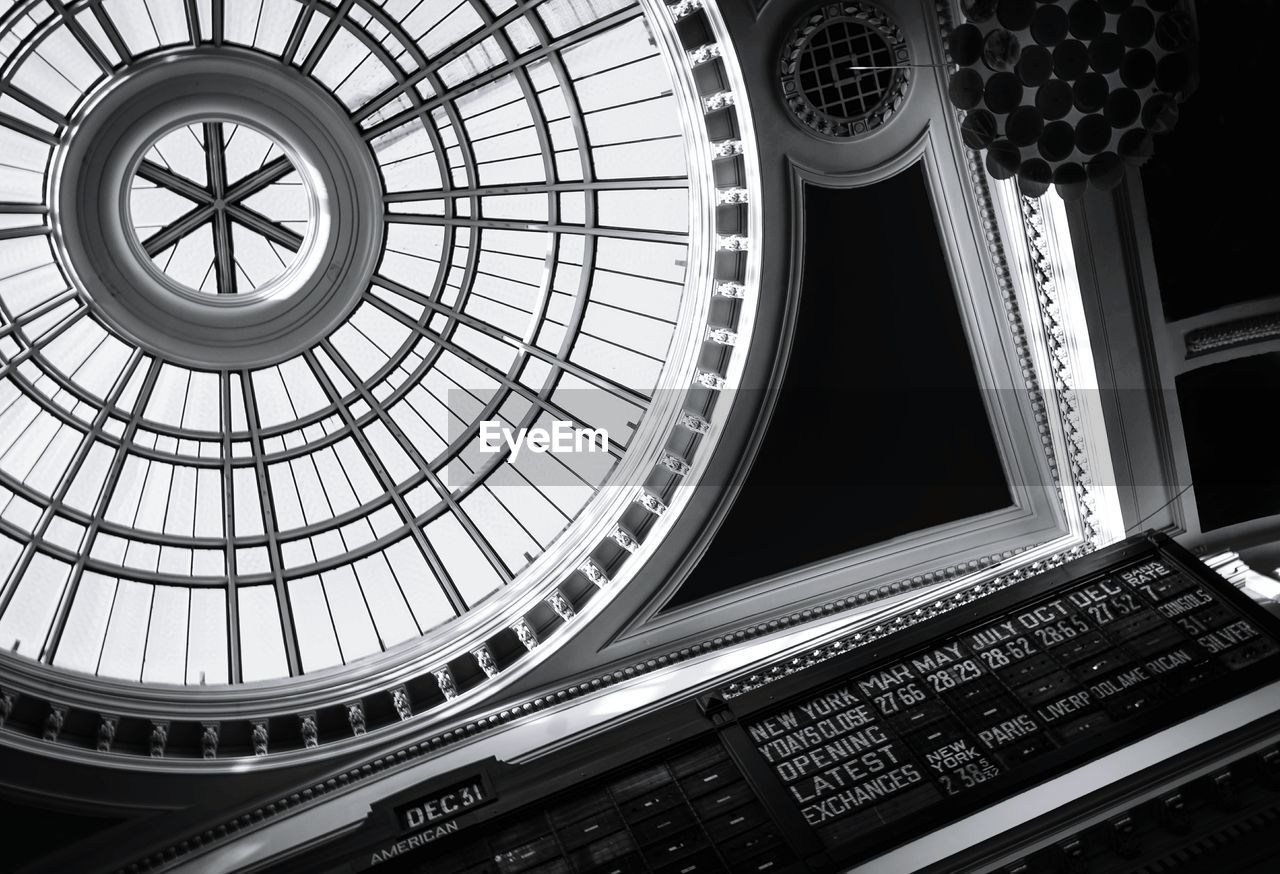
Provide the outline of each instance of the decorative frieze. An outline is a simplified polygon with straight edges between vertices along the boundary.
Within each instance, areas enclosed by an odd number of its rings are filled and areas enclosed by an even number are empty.
[[[690,463],[668,451],[659,459],[658,465],[677,475],[682,476],[686,475],[690,469]]]
[[[722,251],[738,252],[745,251],[749,248],[749,241],[746,236],[738,234],[721,234],[717,236],[717,248]]]
[[[654,515],[660,516],[667,510],[667,505],[659,498],[651,492],[642,489],[636,498],[636,503]]]
[[[696,47],[688,51],[687,54],[689,61],[692,66],[699,66],[721,58],[721,46],[717,43],[708,43]]]
[[[347,703],[345,706],[348,722],[352,732],[353,736],[360,736],[365,734],[367,730],[365,712],[361,701]]]
[[[451,700],[457,697],[458,691],[455,681],[450,669],[447,665],[432,671],[441,692],[447,700]]]
[[[259,757],[267,755],[269,750],[269,724],[267,720],[261,720],[251,723],[251,740],[254,755]]]
[[[65,721],[67,709],[64,705],[51,705],[44,723],[42,735],[44,741],[57,742]]]
[[[699,370],[693,379],[694,383],[702,387],[713,390],[723,390],[727,385],[725,378],[713,372],[704,370]]]
[[[492,678],[498,675],[499,671],[494,655],[487,645],[483,645],[471,651],[471,655],[487,678]]]
[[[1270,314],[1246,319],[1236,320],[1202,328],[1189,332],[1185,340],[1188,357],[1207,354],[1213,352],[1238,346],[1269,341],[1280,338],[1280,314]]]
[[[736,103],[735,95],[729,91],[723,91],[703,96],[702,100],[704,112],[708,114],[733,107]]]
[[[517,638],[527,651],[532,651],[538,646],[539,642],[537,635],[526,619],[522,618],[511,625],[511,629]]]
[[[695,414],[686,411],[681,413],[678,423],[680,426],[696,434],[706,434],[711,430],[711,426],[710,422]]]
[[[725,159],[744,155],[745,149],[743,142],[738,139],[729,139],[716,142],[712,144],[712,155],[713,159]]]
[[[558,590],[553,590],[544,600],[563,621],[568,622],[573,619],[576,613],[572,605],[564,595]]]
[[[610,534],[611,539],[619,546],[628,552],[634,553],[641,545],[632,533],[620,525],[614,527]]]
[[[733,299],[741,299],[745,298],[745,287],[742,283],[733,281],[718,281],[715,286],[714,292],[716,296]]]
[[[11,716],[18,697],[18,693],[10,691],[0,691],[0,727],[3,727],[7,721]]]
[[[748,189],[739,187],[733,187],[731,188],[722,188],[717,190],[717,203],[722,206],[729,205],[735,205],[747,203],[749,198]]]
[[[153,758],[160,758],[164,757],[167,745],[169,730],[169,724],[166,720],[165,722],[153,722],[152,726],[152,730],[149,737],[149,755]]]
[[[393,705],[398,717],[402,721],[406,721],[412,717],[412,707],[407,688],[402,686],[390,690]]]
[[[594,585],[599,588],[606,586],[609,581],[607,574],[594,559],[588,557],[579,565],[578,570]]]
[[[668,0],[667,4],[667,8],[672,18],[677,22],[702,9],[703,5],[703,0]]]
[[[208,760],[216,758],[217,754],[220,737],[220,724],[216,722],[207,722],[202,724],[201,743],[202,758]]]
[[[314,748],[318,746],[318,727],[316,713],[299,714],[300,732],[303,742],[304,748],[309,749]]]
[[[105,753],[110,752],[115,738],[118,724],[118,717],[102,715],[99,720],[95,747],[97,751]]]
[[[721,327],[708,328],[706,335],[707,340],[718,345],[732,346],[737,344],[737,334],[731,330]]]

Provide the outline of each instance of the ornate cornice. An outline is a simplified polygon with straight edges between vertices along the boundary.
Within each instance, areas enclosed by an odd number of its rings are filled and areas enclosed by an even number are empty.
[[[1070,513],[1072,503],[1077,503],[1086,541],[1092,549],[1101,545],[1096,502],[1092,493],[1091,463],[1081,426],[1076,380],[1072,371],[1057,282],[1060,269],[1045,232],[1042,200],[1017,195],[1020,212],[1018,227],[1024,239],[1031,266],[1031,293],[1048,355],[1049,377],[1056,419],[1066,438],[1068,469],[1063,470],[1055,448],[1049,407],[1018,299],[1018,290],[1000,229],[999,215],[980,151],[964,149],[965,164],[994,273],[1010,327],[1018,360],[1045,457],[1062,499],[1064,511]],[[950,0],[936,2],[941,50],[949,65],[948,38],[953,26],[953,10]],[[962,110],[951,110],[957,125],[966,116]],[[1075,500],[1067,500],[1068,490]]]

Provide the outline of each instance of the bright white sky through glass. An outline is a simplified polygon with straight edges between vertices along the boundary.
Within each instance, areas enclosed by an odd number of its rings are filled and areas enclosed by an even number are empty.
[[[293,263],[311,223],[311,204],[303,183],[278,144],[263,133],[244,125],[211,120],[201,124],[186,124],[164,134],[145,152],[130,188],[130,213],[136,239],[159,270],[185,288],[208,294],[251,294],[277,278]],[[226,275],[219,273],[218,248],[228,250]],[[272,181],[262,186],[250,181],[269,173]]]
[[[671,82],[635,0],[386,0],[357,0],[339,22],[333,6],[284,0],[225,0],[225,40],[280,58],[328,89],[363,135],[381,171],[386,211],[385,248],[376,276],[348,320],[301,355],[256,370],[194,370],[137,346],[103,326],[81,291],[70,288],[54,249],[44,191],[51,153],[84,94],[144,53],[211,39],[211,0],[197,0],[200,33],[191,34],[182,0],[103,0],[100,16],[73,2],[65,15],[42,3],[8,4],[0,33],[12,75],[0,99],[0,648],[74,670],[142,682],[216,684],[279,678],[343,664],[422,635],[512,584],[583,509],[612,469],[645,411],[669,349],[684,290],[689,208],[684,141]],[[197,292],[243,293],[267,282],[291,262],[286,237],[306,234],[308,200],[279,146],[251,127],[203,123],[158,133],[129,195],[137,237],[167,276]],[[473,425],[483,417],[517,426],[563,420],[610,430],[610,453],[567,462],[531,454],[497,460],[480,452]],[[216,223],[190,220],[208,177],[209,135],[222,137],[228,185],[267,172],[272,180],[240,204],[268,225],[230,220],[237,270],[231,287],[220,286],[213,266]]]

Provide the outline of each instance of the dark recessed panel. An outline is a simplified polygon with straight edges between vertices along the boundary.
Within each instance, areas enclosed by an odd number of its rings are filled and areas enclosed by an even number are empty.
[[[86,840],[99,832],[124,822],[123,819],[52,810],[33,803],[30,799],[12,800],[3,797],[0,801],[0,817],[4,823],[4,870],[11,871],[38,860],[63,847]]]
[[[1241,0],[1230,2],[1196,2],[1199,36],[1199,84],[1194,94],[1183,104],[1174,131],[1156,137],[1154,156],[1142,169],[1148,220],[1166,319],[1182,319],[1236,303],[1275,295],[1274,283],[1260,281],[1255,265],[1273,245],[1273,223],[1258,219],[1260,209],[1280,195],[1280,176],[1268,171],[1266,159],[1243,148],[1241,123],[1271,104],[1274,75],[1272,43],[1280,22],[1280,5],[1268,0]]]
[[[1280,458],[1273,422],[1275,404],[1280,395],[1280,353],[1269,353],[1205,367],[1179,375],[1176,384],[1201,527],[1204,531],[1280,513]]]
[[[890,179],[864,188],[838,190],[809,186],[805,189],[805,261],[797,328],[777,409],[748,480],[700,564],[670,603],[674,606],[904,534],[1007,507],[1011,502],[965,336],[922,168],[917,165]]]

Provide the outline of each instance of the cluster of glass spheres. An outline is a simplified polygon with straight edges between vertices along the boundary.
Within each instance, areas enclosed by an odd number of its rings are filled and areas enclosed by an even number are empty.
[[[967,146],[986,151],[987,171],[996,179],[1017,178],[1023,194],[1038,198],[1052,185],[1067,201],[1082,197],[1088,183],[1105,190],[1119,185],[1127,165],[1140,165],[1152,155],[1152,135],[1168,131],[1176,124],[1180,104],[1194,84],[1194,68],[1187,50],[1193,42],[1193,21],[1175,0],[961,0],[966,21],[953,31],[948,41],[952,61],[959,66],[949,81],[949,96],[955,107],[967,111],[961,129]]]

